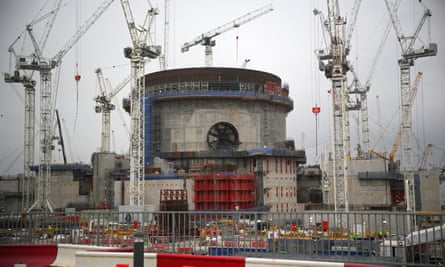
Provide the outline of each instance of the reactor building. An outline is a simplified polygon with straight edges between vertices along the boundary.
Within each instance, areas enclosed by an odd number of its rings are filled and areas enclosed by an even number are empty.
[[[306,162],[305,150],[295,150],[294,142],[286,139],[286,117],[293,108],[293,102],[289,96],[289,89],[278,76],[265,72],[240,68],[203,67],[166,70],[147,74],[145,80],[145,163],[146,167],[145,196],[146,204],[151,204],[160,209],[172,209],[174,201],[182,201],[187,203],[187,208],[193,210],[250,210],[296,211],[297,199],[297,189],[296,172],[299,165]],[[121,191],[129,188],[115,184],[114,201],[116,205],[128,203],[128,193]],[[129,110],[129,103],[124,101],[124,107]]]

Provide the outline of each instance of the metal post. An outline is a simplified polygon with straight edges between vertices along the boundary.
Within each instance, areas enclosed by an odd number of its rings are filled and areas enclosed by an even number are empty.
[[[133,259],[133,267],[143,267],[144,265],[144,233],[140,231],[137,231],[134,235],[134,239],[133,244],[134,242]]]

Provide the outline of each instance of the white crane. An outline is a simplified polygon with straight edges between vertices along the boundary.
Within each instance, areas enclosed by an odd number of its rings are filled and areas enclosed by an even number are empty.
[[[31,199],[30,190],[30,182],[33,176],[33,172],[32,172],[30,167],[34,164],[34,144],[35,122],[35,91],[36,81],[29,78],[25,75],[20,76],[19,71],[15,71],[13,75],[10,75],[7,73],[4,74],[4,79],[6,83],[22,83],[25,88],[25,110],[24,117],[25,121],[24,126],[24,170],[22,198],[22,208],[25,212],[27,208],[29,208]]]
[[[144,182],[145,154],[144,133],[145,129],[144,125],[145,113],[144,114],[145,102],[144,96],[145,90],[145,62],[144,58],[157,58],[161,53],[161,46],[147,45],[147,40],[154,17],[158,14],[158,10],[154,8],[150,8],[147,12],[142,28],[137,28],[135,24],[132,12],[128,0],[121,0],[121,3],[133,46],[124,49],[125,56],[131,60],[131,115],[130,138],[130,206],[143,206],[145,201],[144,196]]]
[[[393,27],[395,30],[401,49],[401,57],[398,62],[400,70],[401,109],[403,129],[402,132],[402,163],[405,185],[405,190],[406,208],[408,212],[415,211],[414,173],[412,146],[412,130],[411,107],[410,99],[411,93],[410,67],[414,65],[415,60],[422,57],[435,56],[437,53],[437,43],[430,43],[426,49],[423,45],[420,49],[413,49],[415,43],[418,38],[423,26],[425,22],[431,15],[431,11],[424,6],[424,13],[417,27],[412,36],[408,36],[404,35],[395,8],[398,3],[389,0],[385,0],[385,3],[390,16]]]
[[[337,0],[327,0],[328,14],[326,21],[321,12],[316,9],[313,11],[314,15],[319,15],[321,21],[324,39],[326,43],[326,47],[315,51],[319,61],[319,67],[320,71],[324,71],[326,77],[331,80],[332,84],[331,92],[333,101],[332,106],[334,119],[332,136],[333,140],[333,155],[332,171],[334,191],[334,201],[335,211],[348,211],[349,207],[348,198],[347,172],[348,168],[348,162],[350,158],[350,141],[348,109],[348,91],[346,83],[346,73],[349,69],[348,68],[347,56],[349,52],[350,39],[352,35],[356,18],[361,0],[356,0],[354,7],[352,19],[354,23],[349,26],[347,38],[345,33],[346,29],[346,19],[340,15],[339,4]]]
[[[400,145],[404,128],[405,124],[402,120],[399,126],[390,152],[388,158],[382,153],[372,150],[370,152],[378,156],[383,159],[389,160],[390,164],[394,165],[394,159]],[[416,78],[411,90],[408,103],[411,107],[414,103],[418,89],[423,73],[419,71],[416,76]],[[412,109],[410,109],[407,117],[411,116]]]
[[[361,152],[365,152],[365,158],[368,158],[370,150],[369,145],[369,138],[368,115],[368,108],[367,95],[370,90],[371,85],[371,81],[374,75],[377,66],[382,54],[383,50],[385,44],[391,28],[391,20],[389,20],[386,26],[378,48],[376,56],[375,56],[364,86],[360,81],[352,66],[350,66],[351,72],[353,75],[353,79],[352,83],[350,87],[353,88],[350,92],[351,93],[360,95],[360,114],[361,120],[359,121],[359,125],[361,129],[362,142],[357,142],[360,148],[359,155],[360,156]],[[394,7],[397,9],[400,2]]]
[[[109,84],[105,82],[109,80],[105,80],[101,69],[99,67],[95,72],[97,76],[99,86],[101,94],[94,99],[96,103],[95,112],[98,113],[102,113],[102,123],[101,146],[101,152],[110,152],[110,126],[111,122],[110,117],[110,112],[115,109],[115,105],[112,102],[112,98],[116,95],[128,84],[131,79],[130,75],[128,76],[111,91]]]
[[[181,52],[188,52],[189,48],[198,44],[201,44],[205,46],[205,62],[206,66],[212,66],[213,62],[213,56],[212,47],[216,44],[214,40],[211,39],[215,37],[232,29],[237,28],[246,23],[256,18],[273,11],[273,7],[272,4],[268,4],[268,5],[248,13],[215,29],[208,32],[202,34],[191,41],[184,43],[181,49]]]
[[[34,175],[30,168],[34,163],[35,113],[35,91],[36,81],[32,79],[33,71],[29,74],[21,74],[19,70],[12,71],[12,64],[10,67],[10,73],[4,73],[4,79],[6,83],[22,83],[25,88],[25,100],[24,107],[25,105],[24,120],[24,172],[23,183],[24,187],[22,191],[22,208],[25,212],[30,206],[31,199],[30,188],[30,182]],[[42,50],[45,46],[50,32],[61,5],[61,0],[54,2],[54,6],[51,11],[28,24],[27,29],[38,23],[46,19],[48,20],[43,31],[39,46]],[[10,54],[10,65],[13,59],[17,62],[17,54],[15,53],[14,46],[16,43],[26,31],[25,31],[9,46],[8,51]]]
[[[40,152],[39,173],[37,179],[37,193],[35,201],[27,211],[37,208],[53,211],[53,203],[52,205],[49,198],[50,190],[50,185],[49,181],[51,157],[51,149],[53,114],[54,109],[52,101],[52,70],[60,66],[63,57],[75,44],[103,13],[114,0],[106,0],[67,42],[55,56],[51,57],[44,57],[42,54],[42,49],[50,30],[45,31],[43,39],[43,45],[38,43],[33,33],[33,24],[27,25],[26,30],[32,42],[34,51],[29,55],[17,55],[11,46],[9,50],[10,54],[14,57],[16,65],[15,64],[16,71],[36,71],[40,73]],[[25,109],[29,108],[34,112],[34,103],[29,100],[28,105]],[[54,15],[47,25],[47,29],[51,29],[54,22]]]

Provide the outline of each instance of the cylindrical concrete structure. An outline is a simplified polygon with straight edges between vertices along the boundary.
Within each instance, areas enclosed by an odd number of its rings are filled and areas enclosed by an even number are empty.
[[[146,95],[145,102],[146,122],[145,127],[146,163],[150,163],[156,152],[218,151],[243,151],[260,148],[273,147],[277,142],[285,140],[286,134],[286,116],[293,108],[293,102],[289,97],[289,89],[283,86],[279,77],[270,73],[246,69],[228,68],[207,68],[198,68],[176,69],[157,72],[146,75]]]

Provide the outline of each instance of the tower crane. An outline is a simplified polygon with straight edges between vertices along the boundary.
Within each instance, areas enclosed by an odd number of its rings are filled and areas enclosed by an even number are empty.
[[[35,202],[31,206],[28,211],[38,208],[53,211],[53,206],[49,200],[50,188],[49,178],[50,174],[51,150],[52,131],[51,126],[53,121],[52,76],[52,70],[60,66],[63,57],[104,12],[114,0],[106,0],[78,30],[67,42],[55,56],[51,57],[44,57],[42,53],[43,46],[38,43],[33,33],[33,24],[26,25],[26,31],[30,38],[33,46],[34,51],[29,55],[17,55],[11,46],[9,50],[11,56],[14,57],[16,65],[15,66],[17,72],[24,71],[36,71],[40,73],[40,139],[39,174],[37,178],[37,194]],[[28,102],[29,107],[24,106],[34,111],[34,103]],[[55,20],[50,20],[47,25],[51,28]],[[49,35],[49,30],[44,33]],[[44,40],[43,44],[47,43]]]
[[[387,159],[382,153],[376,152],[378,151],[371,150],[372,153],[380,157],[381,158],[386,159],[390,161],[390,164],[393,164],[395,156],[397,152],[401,142],[402,137],[405,124],[403,121],[400,124],[393,143],[392,148]],[[410,91],[410,95],[408,100],[408,104],[409,104],[411,108],[415,100],[421,78],[423,74],[422,72],[418,72],[416,76],[416,78],[412,87]],[[411,116],[412,109],[411,109],[407,111],[409,112],[405,118]]]
[[[349,120],[347,112],[348,106],[348,92],[346,84],[346,73],[349,69],[349,65],[346,58],[349,52],[349,46],[350,42],[347,38],[351,38],[355,24],[350,25],[347,37],[345,36],[346,26],[346,19],[340,15],[340,10],[338,0],[327,0],[328,15],[326,21],[320,11],[315,9],[313,13],[320,16],[324,39],[325,37],[326,47],[315,51],[319,61],[319,69],[324,72],[326,77],[331,80],[332,84],[331,94],[333,98],[332,107],[334,119],[332,136],[333,140],[333,156],[332,171],[334,191],[334,201],[335,211],[349,211],[347,178],[348,162],[350,158],[350,145]],[[361,0],[356,0],[352,16],[354,21],[360,5]]]
[[[412,147],[412,129],[411,108],[410,97],[411,93],[410,76],[410,69],[414,64],[415,60],[422,57],[435,56],[437,53],[437,43],[429,43],[428,47],[423,46],[417,49],[413,48],[415,43],[419,36],[425,21],[431,17],[431,11],[422,4],[424,7],[424,13],[419,23],[412,36],[404,36],[399,19],[395,10],[396,3],[389,0],[385,0],[385,3],[390,16],[393,27],[396,33],[399,44],[401,48],[401,57],[398,62],[400,71],[401,108],[403,129],[402,130],[402,166],[404,175],[406,207],[408,212],[415,211],[414,175]]]
[[[101,146],[101,152],[110,152],[110,112],[115,109],[115,105],[111,102],[113,97],[117,94],[128,84],[131,79],[131,76],[128,76],[111,91],[108,94],[107,86],[101,69],[99,67],[95,72],[97,76],[98,81],[101,94],[95,98],[96,103],[95,112],[98,113],[102,113],[102,123]]]
[[[410,109],[405,111],[407,112],[403,118],[401,119],[407,119],[411,117],[412,112],[412,108],[418,89],[421,78],[423,74],[422,72],[418,72],[416,78],[412,87],[409,93],[410,93],[407,103],[409,105]],[[404,128],[406,125],[406,121],[402,121],[398,129],[394,143],[391,151],[389,154],[389,160],[393,162],[396,153],[397,153],[399,147],[402,139],[402,135],[404,134]]]
[[[35,91],[36,81],[32,79],[32,74],[21,74],[18,69],[12,72],[12,66],[10,66],[10,73],[4,73],[4,81],[7,83],[21,83],[25,88],[25,100],[24,107],[25,105],[24,120],[24,172],[23,181],[24,188],[22,191],[22,208],[24,211],[30,207],[31,196],[30,191],[30,182],[34,175],[30,168],[34,163],[34,150],[35,120]],[[36,24],[46,19],[48,20],[43,31],[42,37],[40,41],[40,46],[42,50],[45,46],[49,35],[61,5],[61,0],[54,2],[54,7],[51,11],[28,24],[27,28],[31,27]],[[13,58],[16,60],[17,54],[15,53],[14,46],[21,37],[20,35],[9,47],[8,51],[10,54],[10,65]]]
[[[124,53],[125,57],[129,58],[131,62],[131,115],[130,138],[130,206],[143,206],[145,201],[144,196],[144,178],[145,160],[144,156],[145,152],[144,135],[145,112],[144,114],[145,102],[144,96],[145,90],[145,79],[144,75],[145,67],[145,62],[144,58],[149,58],[153,59],[157,57],[161,54],[161,46],[147,45],[147,39],[150,32],[150,28],[154,18],[158,13],[158,9],[151,8],[147,11],[144,23],[141,29],[136,27],[130,5],[128,0],[121,0],[121,3],[128,28],[133,47],[128,47],[124,49]]]
[[[205,62],[206,66],[212,66],[213,62],[213,54],[212,47],[216,45],[216,41],[211,39],[215,37],[232,29],[237,28],[246,23],[254,19],[273,11],[273,7],[272,4],[268,4],[268,5],[248,13],[247,14],[227,23],[208,32],[202,34],[191,41],[184,43],[181,48],[181,52],[185,52],[189,51],[190,47],[200,44],[205,45]]]
[[[352,66],[350,66],[351,72],[353,75],[353,79],[351,87],[354,89],[349,92],[360,95],[360,114],[361,120],[359,121],[361,132],[362,142],[358,142],[361,148],[361,151],[364,151],[369,157],[369,138],[368,115],[368,106],[367,95],[370,90],[371,82],[382,54],[384,46],[386,42],[388,36],[391,29],[391,20],[389,20],[385,27],[385,29],[378,48],[376,56],[375,56],[368,75],[364,86],[360,81]],[[397,10],[401,1],[397,1],[395,8]],[[359,153],[360,156],[360,150]]]

